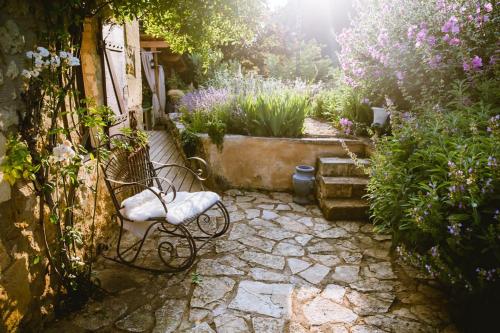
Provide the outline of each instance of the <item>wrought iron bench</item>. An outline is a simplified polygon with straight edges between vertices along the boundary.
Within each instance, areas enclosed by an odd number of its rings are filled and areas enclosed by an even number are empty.
[[[206,180],[207,166],[204,160],[193,156],[186,161],[191,165],[165,164],[157,163],[150,160],[148,145],[137,146],[132,138],[124,135],[116,135],[111,138],[111,151],[103,166],[105,181],[116,210],[111,219],[120,223],[120,228],[116,248],[116,256],[107,258],[129,266],[151,271],[173,273],[187,269],[192,265],[199,250],[211,240],[224,234],[229,227],[230,219],[227,210],[216,193],[204,190],[203,181]],[[165,177],[158,176],[158,172],[166,169],[191,175],[203,190],[198,192],[178,192],[173,183]],[[125,229],[140,239],[125,245],[124,237]],[[152,252],[157,252],[155,261],[147,254]]]

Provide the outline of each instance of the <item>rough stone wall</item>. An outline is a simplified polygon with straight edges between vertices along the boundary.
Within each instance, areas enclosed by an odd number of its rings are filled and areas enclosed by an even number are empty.
[[[31,184],[20,182],[11,187],[0,175],[0,332],[16,332],[20,331],[33,332],[42,331],[43,323],[52,318],[55,302],[53,288],[55,282],[51,280],[38,221],[39,203]],[[33,10],[34,2],[8,0],[6,5],[0,1],[0,164],[4,157],[6,150],[6,138],[18,129],[17,111],[23,111],[23,104],[20,99],[21,83],[20,73],[25,66],[25,52],[37,46],[37,38],[43,27],[37,19],[40,14]],[[96,22],[89,22],[88,37],[82,46],[82,66],[94,69],[84,78],[86,82],[85,91],[87,97],[93,97],[97,103],[103,103],[101,63],[97,52]],[[95,185],[98,173],[94,171],[81,176],[85,179],[78,201],[82,209],[75,218],[85,235],[90,233],[94,202],[91,188]],[[97,242],[109,235],[112,228],[109,216],[113,209],[102,178],[99,182],[95,229]],[[142,89],[136,90],[136,81],[140,82],[140,60],[136,60],[136,74],[129,74],[129,97],[129,108],[141,106]],[[132,23],[128,32],[130,44],[137,45],[132,54],[138,59],[139,45],[138,23]],[[39,256],[41,261],[34,260]],[[136,39],[134,32],[137,28]],[[142,119],[142,114],[137,118]]]
[[[19,184],[13,188],[3,180],[3,175],[0,171],[0,331],[5,332],[15,331],[27,313],[30,318],[40,318],[42,313],[50,313],[50,282],[46,277],[46,265],[43,261],[36,265],[32,265],[34,255],[40,252],[39,226],[34,222],[37,211],[37,201],[30,186],[26,184]],[[36,31],[41,28],[33,18],[37,14],[30,11],[27,4],[23,1],[4,5],[0,11],[0,164],[4,157],[6,150],[6,136],[16,131],[18,122],[17,111],[22,110],[22,103],[20,99],[20,92],[21,84],[20,73],[25,64],[24,52],[36,45]],[[42,300],[33,302],[41,296]]]

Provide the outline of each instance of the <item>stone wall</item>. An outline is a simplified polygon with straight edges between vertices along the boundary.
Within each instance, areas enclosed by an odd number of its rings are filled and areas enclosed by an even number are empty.
[[[14,331],[26,314],[30,313],[30,317],[35,318],[40,317],[41,313],[50,313],[46,301],[50,302],[50,283],[46,278],[46,266],[43,262],[38,265],[32,265],[34,255],[40,252],[41,241],[38,236],[38,226],[34,223],[37,205],[37,201],[29,185],[21,184],[13,188],[3,179],[3,175],[0,171],[0,332],[7,332]],[[36,13],[30,13],[27,4],[21,1],[15,5],[11,2],[0,9],[0,164],[6,154],[6,136],[16,131],[18,122],[17,111],[22,110],[22,104],[20,100],[20,90],[21,84],[20,73],[24,65],[24,52],[36,44],[36,31],[40,28],[32,18]],[[35,310],[33,299],[43,297],[37,304]]]
[[[35,332],[42,331],[43,323],[52,318],[55,303],[54,284],[46,258],[40,226],[38,222],[39,210],[39,202],[30,183],[20,182],[11,187],[0,174],[0,332]],[[16,132],[18,128],[17,112],[23,110],[23,104],[20,99],[21,83],[20,72],[25,66],[25,52],[37,46],[37,38],[45,27],[36,19],[42,15],[36,11],[36,3],[25,1],[16,1],[10,0],[5,4],[0,1],[0,164],[6,154],[6,137]],[[91,97],[98,103],[103,103],[101,62],[98,53],[96,32],[98,27],[95,22],[87,22],[86,37],[82,46],[81,62],[83,67],[89,69],[84,76],[86,97]],[[142,96],[140,85],[139,35],[137,21],[127,25],[127,41],[136,64],[136,69],[128,75],[128,105],[129,109],[140,108]],[[98,174],[95,170],[87,174],[81,174],[85,181],[77,203],[83,208],[78,214],[76,223],[85,234],[89,234],[94,206],[92,188],[95,184]],[[99,241],[109,235],[112,228],[109,216],[112,211],[111,203],[102,179],[98,187],[96,230],[96,237]],[[139,113],[138,120],[142,119],[143,114]],[[49,241],[53,236],[49,231]]]

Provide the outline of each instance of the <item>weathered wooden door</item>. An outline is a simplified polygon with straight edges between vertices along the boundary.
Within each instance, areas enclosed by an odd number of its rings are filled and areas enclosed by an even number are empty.
[[[112,109],[117,119],[117,123],[109,129],[109,135],[120,133],[120,128],[129,126],[128,114],[126,97],[128,93],[126,74],[126,60],[124,27],[116,24],[103,25],[102,32],[103,40],[104,80],[106,101],[106,105]]]

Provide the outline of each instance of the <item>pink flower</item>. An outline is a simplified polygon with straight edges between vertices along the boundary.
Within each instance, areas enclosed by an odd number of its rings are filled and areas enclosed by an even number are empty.
[[[460,39],[456,38],[452,38],[449,42],[449,45],[453,46],[457,46],[460,45]]]
[[[341,118],[339,122],[339,124],[344,132],[344,134],[349,135],[351,132],[351,128],[353,124],[353,122],[346,118]]]
[[[493,8],[493,5],[491,3],[486,3],[484,6],[484,10],[485,8],[486,12],[490,13],[488,12],[492,12]]]

